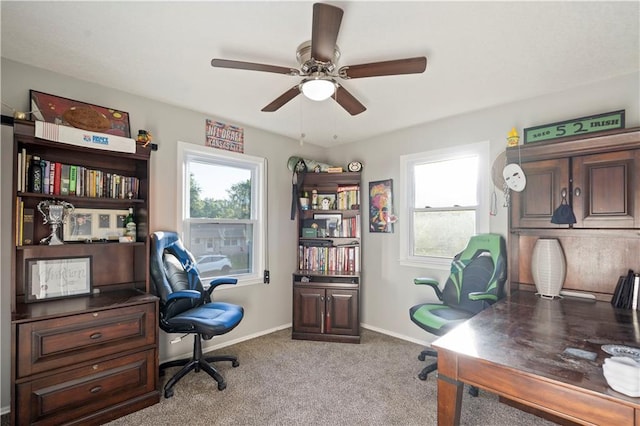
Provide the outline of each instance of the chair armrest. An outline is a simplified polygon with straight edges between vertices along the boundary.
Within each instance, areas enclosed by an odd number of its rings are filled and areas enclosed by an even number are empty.
[[[237,280],[236,278],[228,277],[224,276],[226,277],[220,277],[216,278],[211,281],[210,280],[209,286],[206,290],[209,295],[211,295],[211,294],[216,287],[220,285],[229,284],[233,285],[237,284]]]
[[[196,301],[199,305],[202,299],[202,295],[199,291],[193,290],[182,290],[171,293],[167,297],[167,302],[166,300],[165,310],[170,310],[173,304],[178,303],[180,300],[189,299]]]
[[[428,285],[435,291],[436,295],[441,302],[443,300],[443,296],[442,292],[439,287],[439,282],[436,280],[432,278],[422,277],[418,278],[414,278],[414,284],[419,285]]]
[[[483,300],[490,301],[494,302],[498,300],[497,295],[489,293],[481,292],[470,292],[468,296],[469,299],[475,301],[479,301]]]
[[[199,300],[202,296],[200,292],[195,290],[181,290],[169,294],[167,297],[167,302],[170,302],[175,299],[197,299]]]

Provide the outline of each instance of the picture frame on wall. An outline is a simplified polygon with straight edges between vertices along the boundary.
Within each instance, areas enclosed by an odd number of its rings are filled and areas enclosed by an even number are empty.
[[[131,133],[128,113],[123,111],[87,103],[37,91],[32,89],[30,93],[30,110],[32,119],[81,129],[93,132],[103,133],[127,138],[131,138]]]
[[[77,257],[45,258],[30,259],[26,260],[25,302],[29,303],[84,295],[92,293],[92,256]]]
[[[393,179],[387,179],[379,181],[373,181],[369,183],[369,228],[370,232],[379,233],[392,233],[395,220],[393,213]]]
[[[94,209],[90,209],[76,208],[73,212],[66,217],[63,226],[63,240],[68,242],[81,241],[93,241],[95,240],[118,241],[120,237],[124,235],[126,229],[125,224],[125,219],[128,214],[128,210]]]

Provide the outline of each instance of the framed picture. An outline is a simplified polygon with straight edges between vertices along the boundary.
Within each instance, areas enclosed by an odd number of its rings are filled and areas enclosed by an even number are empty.
[[[325,220],[325,237],[339,237],[342,223],[342,214],[338,213],[327,214],[319,213],[314,213],[314,220]]]
[[[331,210],[336,209],[336,193],[318,193],[318,209],[323,210]]]
[[[369,183],[369,232],[393,233],[393,226],[395,216],[393,214],[393,184],[392,179],[378,181],[373,181]]]
[[[63,229],[63,241],[112,240],[117,241],[125,232],[125,219],[128,214],[128,210],[88,209],[76,208],[73,212],[65,218]]]
[[[83,257],[75,257],[30,259],[26,260],[26,268],[25,275],[26,279],[25,298],[26,303],[91,294],[92,288],[92,277],[91,273],[92,261],[92,255]]]
[[[30,109],[33,119],[77,128],[93,132],[97,132],[130,138],[131,134],[128,113],[110,108],[90,104],[36,91],[30,89]]]

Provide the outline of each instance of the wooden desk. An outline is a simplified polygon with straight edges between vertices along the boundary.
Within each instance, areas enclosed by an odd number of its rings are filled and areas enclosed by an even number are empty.
[[[463,382],[489,391],[516,402],[580,424],[613,425],[640,425],[640,398],[628,397],[608,387],[602,371],[603,360],[610,356],[601,350],[602,344],[621,344],[640,347],[640,311],[616,310],[608,303],[569,298],[552,300],[540,299],[532,293],[521,291],[485,310],[451,332],[435,341],[432,345],[438,352],[438,425],[459,425]],[[576,348],[597,353],[596,361],[590,361],[563,353],[566,348]]]

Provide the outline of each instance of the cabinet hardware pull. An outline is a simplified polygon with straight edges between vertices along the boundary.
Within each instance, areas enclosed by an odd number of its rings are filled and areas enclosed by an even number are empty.
[[[577,197],[579,197],[581,194],[581,190],[580,188],[576,188],[574,191],[574,195]]]
[[[97,365],[93,365],[92,368],[93,370],[97,370],[99,367],[99,365],[95,364]]]
[[[97,312],[92,314],[94,318],[95,317],[98,317],[99,314]]]
[[[94,340],[99,339],[102,337],[102,333],[98,332],[99,333],[95,333],[90,336],[90,339]]]
[[[97,386],[93,388],[90,391],[90,393],[95,394],[101,391],[102,389],[102,387],[101,386]]]

